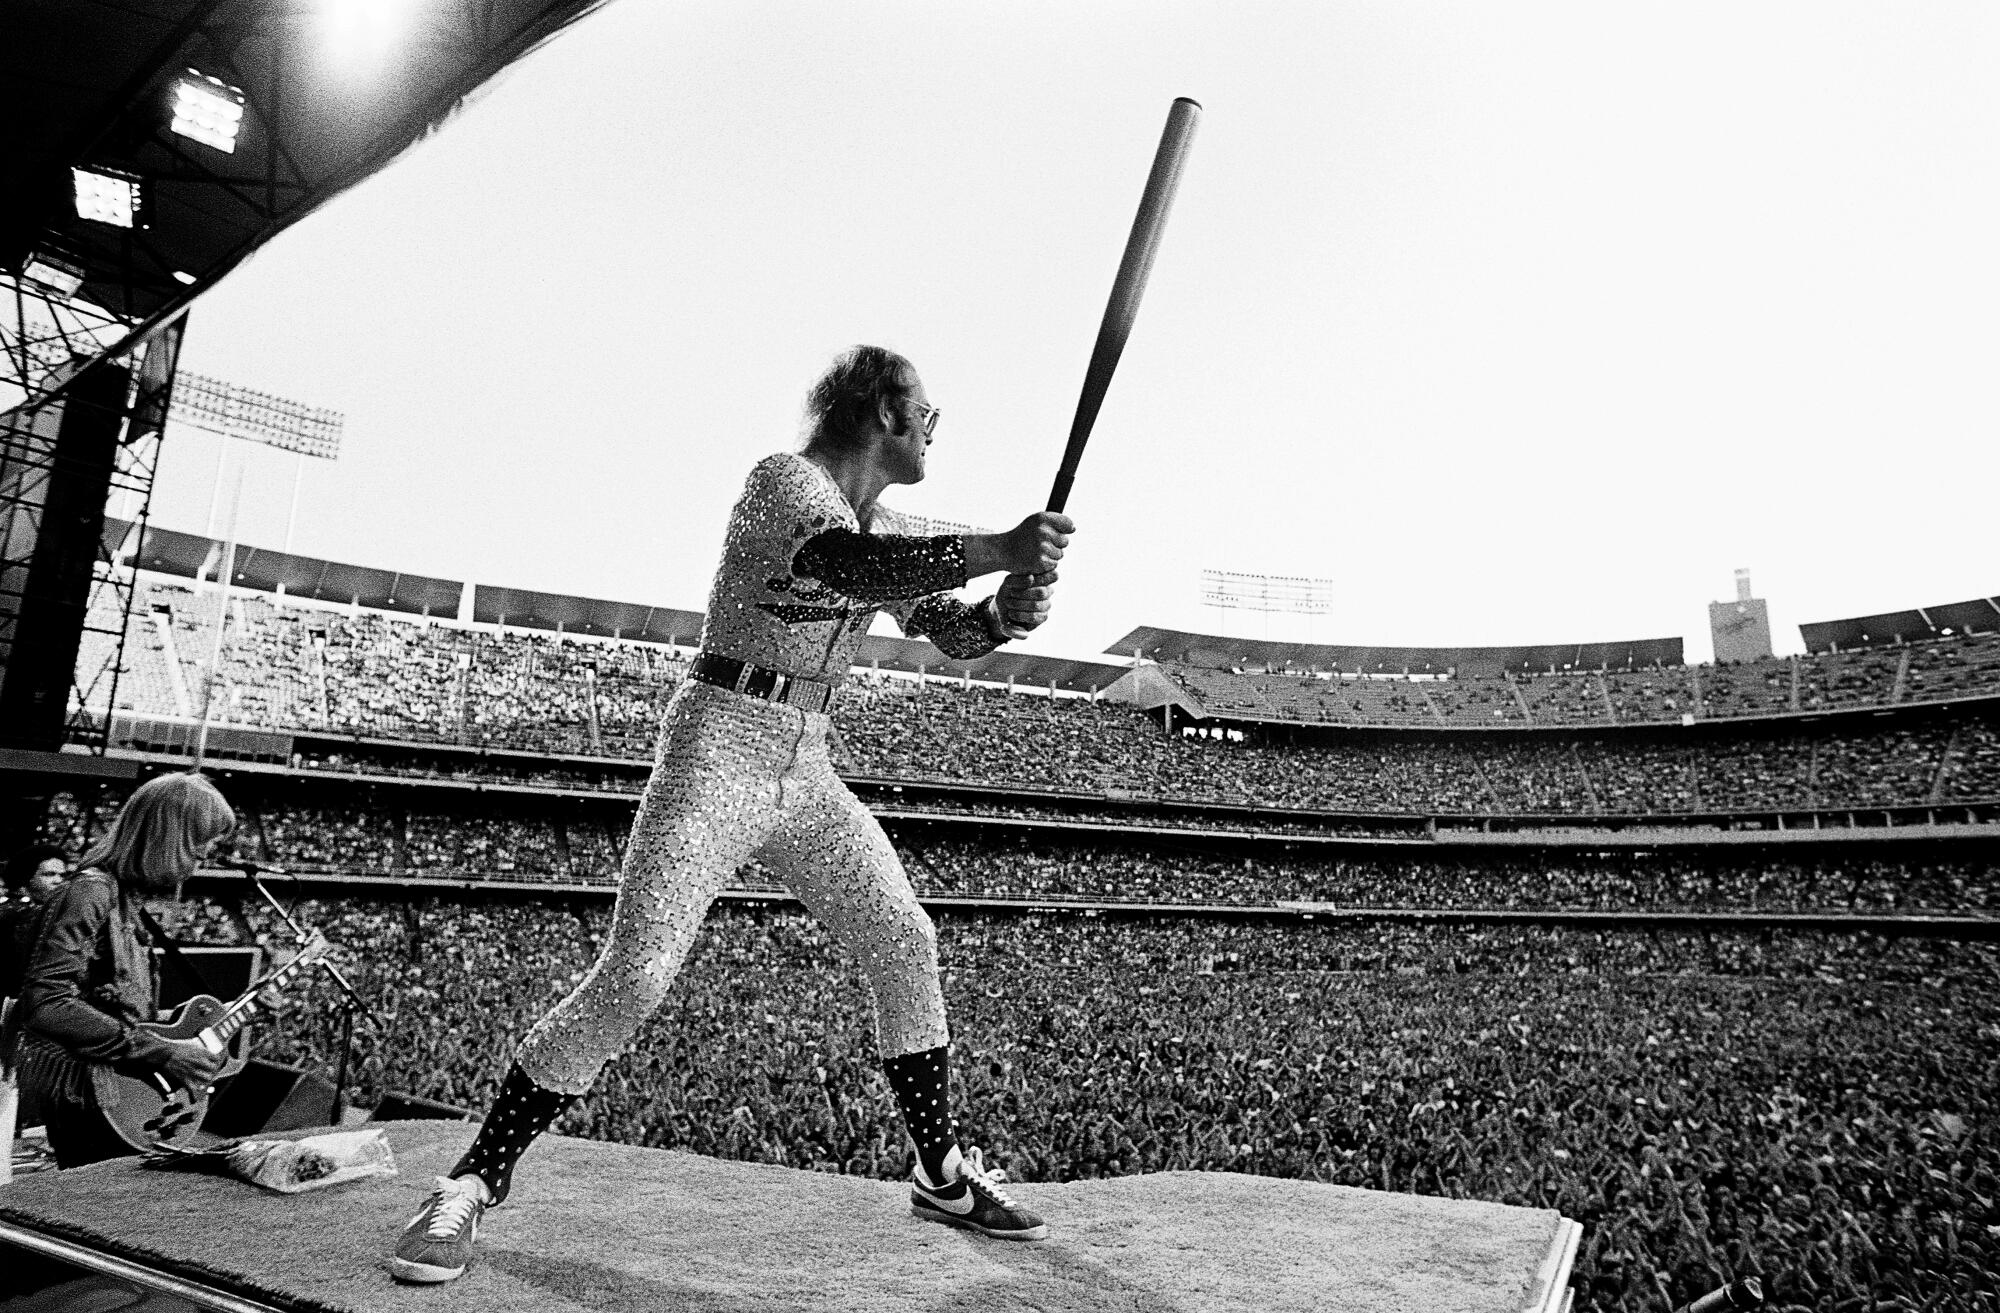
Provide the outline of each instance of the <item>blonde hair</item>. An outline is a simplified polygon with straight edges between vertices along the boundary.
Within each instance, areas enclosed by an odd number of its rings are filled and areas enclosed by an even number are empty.
[[[213,784],[197,772],[160,775],[134,790],[105,835],[84,854],[79,866],[104,870],[121,883],[152,891],[176,890],[192,873],[207,844],[228,834],[236,825],[235,813]]]

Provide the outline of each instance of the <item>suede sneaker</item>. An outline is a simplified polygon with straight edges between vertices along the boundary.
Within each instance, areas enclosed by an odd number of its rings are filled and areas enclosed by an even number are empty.
[[[438,1176],[435,1189],[405,1229],[394,1250],[390,1271],[397,1280],[418,1283],[440,1283],[458,1278],[470,1267],[481,1218],[487,1206],[478,1184]]]
[[[911,1197],[913,1214],[921,1219],[977,1231],[993,1238],[1020,1241],[1045,1240],[1049,1229],[1038,1215],[1013,1201],[1004,1190],[1005,1172],[984,1166],[982,1150],[974,1147],[964,1156],[954,1146],[944,1164],[945,1185],[932,1185],[920,1163],[916,1171]]]

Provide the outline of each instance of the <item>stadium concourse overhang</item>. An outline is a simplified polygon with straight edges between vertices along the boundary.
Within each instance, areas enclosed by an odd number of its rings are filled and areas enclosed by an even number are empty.
[[[417,615],[457,618],[464,586],[461,582],[322,560],[248,546],[237,547],[230,581],[234,586],[316,600]],[[103,535],[106,559],[140,570],[197,579],[218,577],[228,545],[204,536],[148,527],[142,541],[138,525],[108,517]]]
[[[698,643],[704,619],[702,612],[476,584],[471,617],[474,622],[692,647]]]
[[[865,639],[856,657],[858,666],[988,682],[1122,698],[1127,668],[1110,664],[998,651],[970,661],[949,660],[928,642],[872,634]]]
[[[1803,624],[1799,627],[1807,652],[1816,654],[1927,641],[1940,638],[2000,632],[2000,597],[1985,597],[1964,601],[1854,618]]]
[[[292,0],[8,0],[0,6],[0,81],[10,122],[0,137],[0,275],[13,295],[0,328],[9,380],[28,400],[53,400],[99,362],[128,353],[268,240],[377,171],[436,128],[497,73],[600,5],[604,0],[419,0],[387,5]]]
[[[1337,672],[1370,676],[1416,675],[1490,677],[1513,673],[1571,670],[1632,669],[1683,664],[1683,641],[1680,637],[1610,642],[1462,648],[1391,647],[1298,643],[1231,637],[1141,626],[1105,651],[1123,657],[1213,669]]]

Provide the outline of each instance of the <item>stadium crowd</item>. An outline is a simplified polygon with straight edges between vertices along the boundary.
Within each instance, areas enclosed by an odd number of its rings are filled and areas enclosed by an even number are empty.
[[[1035,824],[1089,825],[1121,829],[1167,829],[1214,833],[1242,833],[1269,836],[1328,837],[1414,837],[1427,832],[1422,818],[1350,817],[1262,808],[1144,799],[1114,807],[1104,800],[1021,799],[1020,795],[994,792],[905,794],[900,787],[884,789],[862,785],[863,797],[881,815],[888,818],[957,817],[1012,820]]]
[[[1308,851],[1281,855],[1202,852],[1146,843],[1143,838],[1097,843],[987,834],[974,838],[940,838],[904,832],[897,841],[915,885],[924,894],[1252,906],[1305,901],[1347,908],[1500,909],[1519,911],[1729,911],[1891,914],[1921,911],[1982,914],[2000,913],[2000,873],[1988,861],[1871,861],[1850,856],[1736,861],[1672,854],[1513,854],[1328,856]]]
[[[534,751],[645,756],[649,751],[665,696],[687,668],[680,648],[520,629],[491,629],[369,611],[276,603],[263,595],[234,594],[228,607],[217,703],[233,722],[271,727],[438,741],[501,744]],[[2000,635],[1980,633],[1902,646],[1718,665],[1599,671],[1518,672],[1504,677],[1390,678],[1326,671],[1271,672],[1164,665],[1163,671],[1212,714],[1308,723],[1471,726],[1661,724],[1944,701],[2000,693]],[[218,604],[178,583],[146,582],[134,615],[126,705],[139,712],[191,714],[201,699]]]
[[[863,779],[943,782],[1028,790],[1362,814],[1439,815],[1661,815],[1774,810],[1844,810],[1986,802],[2000,798],[2000,727],[1981,715],[1908,728],[1804,731],[1783,728],[1750,737],[1710,737],[1693,744],[1632,737],[1303,741],[1162,734],[1158,726],[1120,707],[1036,698],[1010,710],[1006,695],[981,692],[861,695],[836,718],[848,775]],[[312,747],[295,753],[294,767],[316,772],[516,784],[535,788],[638,794],[644,777],[630,768],[483,751],[471,753],[358,745],[342,752]]]
[[[1954,821],[1953,804],[2000,801],[2000,720],[1975,707],[1881,727],[1764,720],[1731,729],[1603,731],[1615,721],[1671,719],[1692,710],[1717,720],[1770,712],[1961,697],[2000,689],[2000,637],[1976,636],[1747,666],[1530,674],[1494,679],[1383,680],[1175,668],[1173,673],[1208,704],[1244,714],[1270,715],[1274,690],[1365,690],[1381,724],[1562,722],[1598,728],[1559,735],[1410,735],[1274,726],[1179,726],[1176,734],[1123,704],[893,679],[851,681],[836,705],[836,758],[852,776],[1347,813],[1408,816],[1647,815],[1936,807]],[[686,666],[677,649],[651,644],[466,626],[235,595],[230,599],[216,705],[225,719],[272,728],[434,742],[439,749],[301,744],[293,764],[301,770],[490,782],[589,793],[635,793],[664,701]],[[193,714],[201,701],[216,612],[213,596],[151,582],[123,688],[148,709]],[[496,837],[493,864],[534,874],[568,866],[564,850],[515,834]],[[412,864],[447,866],[440,844],[418,835]]]
[[[1677,724],[1685,718],[1729,719],[1958,699],[2000,692],[2000,634],[1949,636],[1927,642],[1743,662],[1620,670],[1559,669],[1476,676],[1454,671],[1352,671],[1163,665],[1164,674],[1212,714],[1318,723],[1487,726],[1536,725]]]
[[[1163,732],[1119,705],[1016,697],[992,690],[913,692],[887,686],[844,699],[835,719],[857,776],[945,780],[1018,787],[1253,802],[1276,807],[1419,814],[1627,814],[1776,809],[1826,809],[1947,803],[2000,797],[2000,729],[1986,717],[1971,715],[1900,729],[1803,729],[1781,724],[1754,735],[1706,736],[1695,742],[1620,734],[1600,737],[1299,738]]]
[[[1535,911],[1803,912],[1849,914],[2000,915],[2000,873],[1989,859],[1859,855],[1835,847],[1755,852],[1524,852],[1408,844],[1360,848],[1150,834],[1144,827],[1099,831],[967,826],[891,817],[888,827],[918,892],[927,896],[1267,907],[1286,902],[1323,903],[1341,907]],[[630,813],[610,805],[535,811],[503,796],[467,795],[448,807],[374,799],[343,806],[238,790],[237,855],[290,871],[432,879],[612,885],[618,876]],[[116,804],[109,794],[90,803],[64,792],[53,800],[41,837],[72,852],[81,850]],[[737,874],[738,889],[773,889],[768,875],[752,866]]]
[[[1782,1310],[1991,1309],[2000,1297],[2000,1141],[1995,1141],[2000,953],[1990,944],[1815,934],[1232,923],[1187,917],[944,916],[938,938],[955,1033],[963,1131],[1020,1181],[1043,1182],[1181,1168],[1235,1171],[1558,1209],[1586,1228],[1575,1276],[1579,1309],[1663,1312],[1735,1276],[1756,1272]],[[713,912],[673,996],[558,1129],[576,1135],[894,1179],[911,1169],[891,1094],[874,1060],[865,987],[838,945],[803,913],[737,908]],[[361,1103],[392,1089],[480,1107],[521,1031],[586,970],[607,927],[603,905],[418,899],[303,903],[300,915],[327,930],[387,1027],[358,1046]],[[330,997],[317,985],[261,1042],[264,1055],[331,1069],[338,1030]],[[236,921],[218,903],[177,908],[180,934],[229,941]],[[256,906],[236,913],[269,930]]]

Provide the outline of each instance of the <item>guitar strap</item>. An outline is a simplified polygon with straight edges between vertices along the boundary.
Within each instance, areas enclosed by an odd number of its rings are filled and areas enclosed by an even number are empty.
[[[143,903],[135,899],[132,905],[137,908],[142,923],[155,943],[162,948],[169,964],[201,993],[215,995],[216,991],[207,976],[189,955],[182,952],[178,944],[160,925]]]

